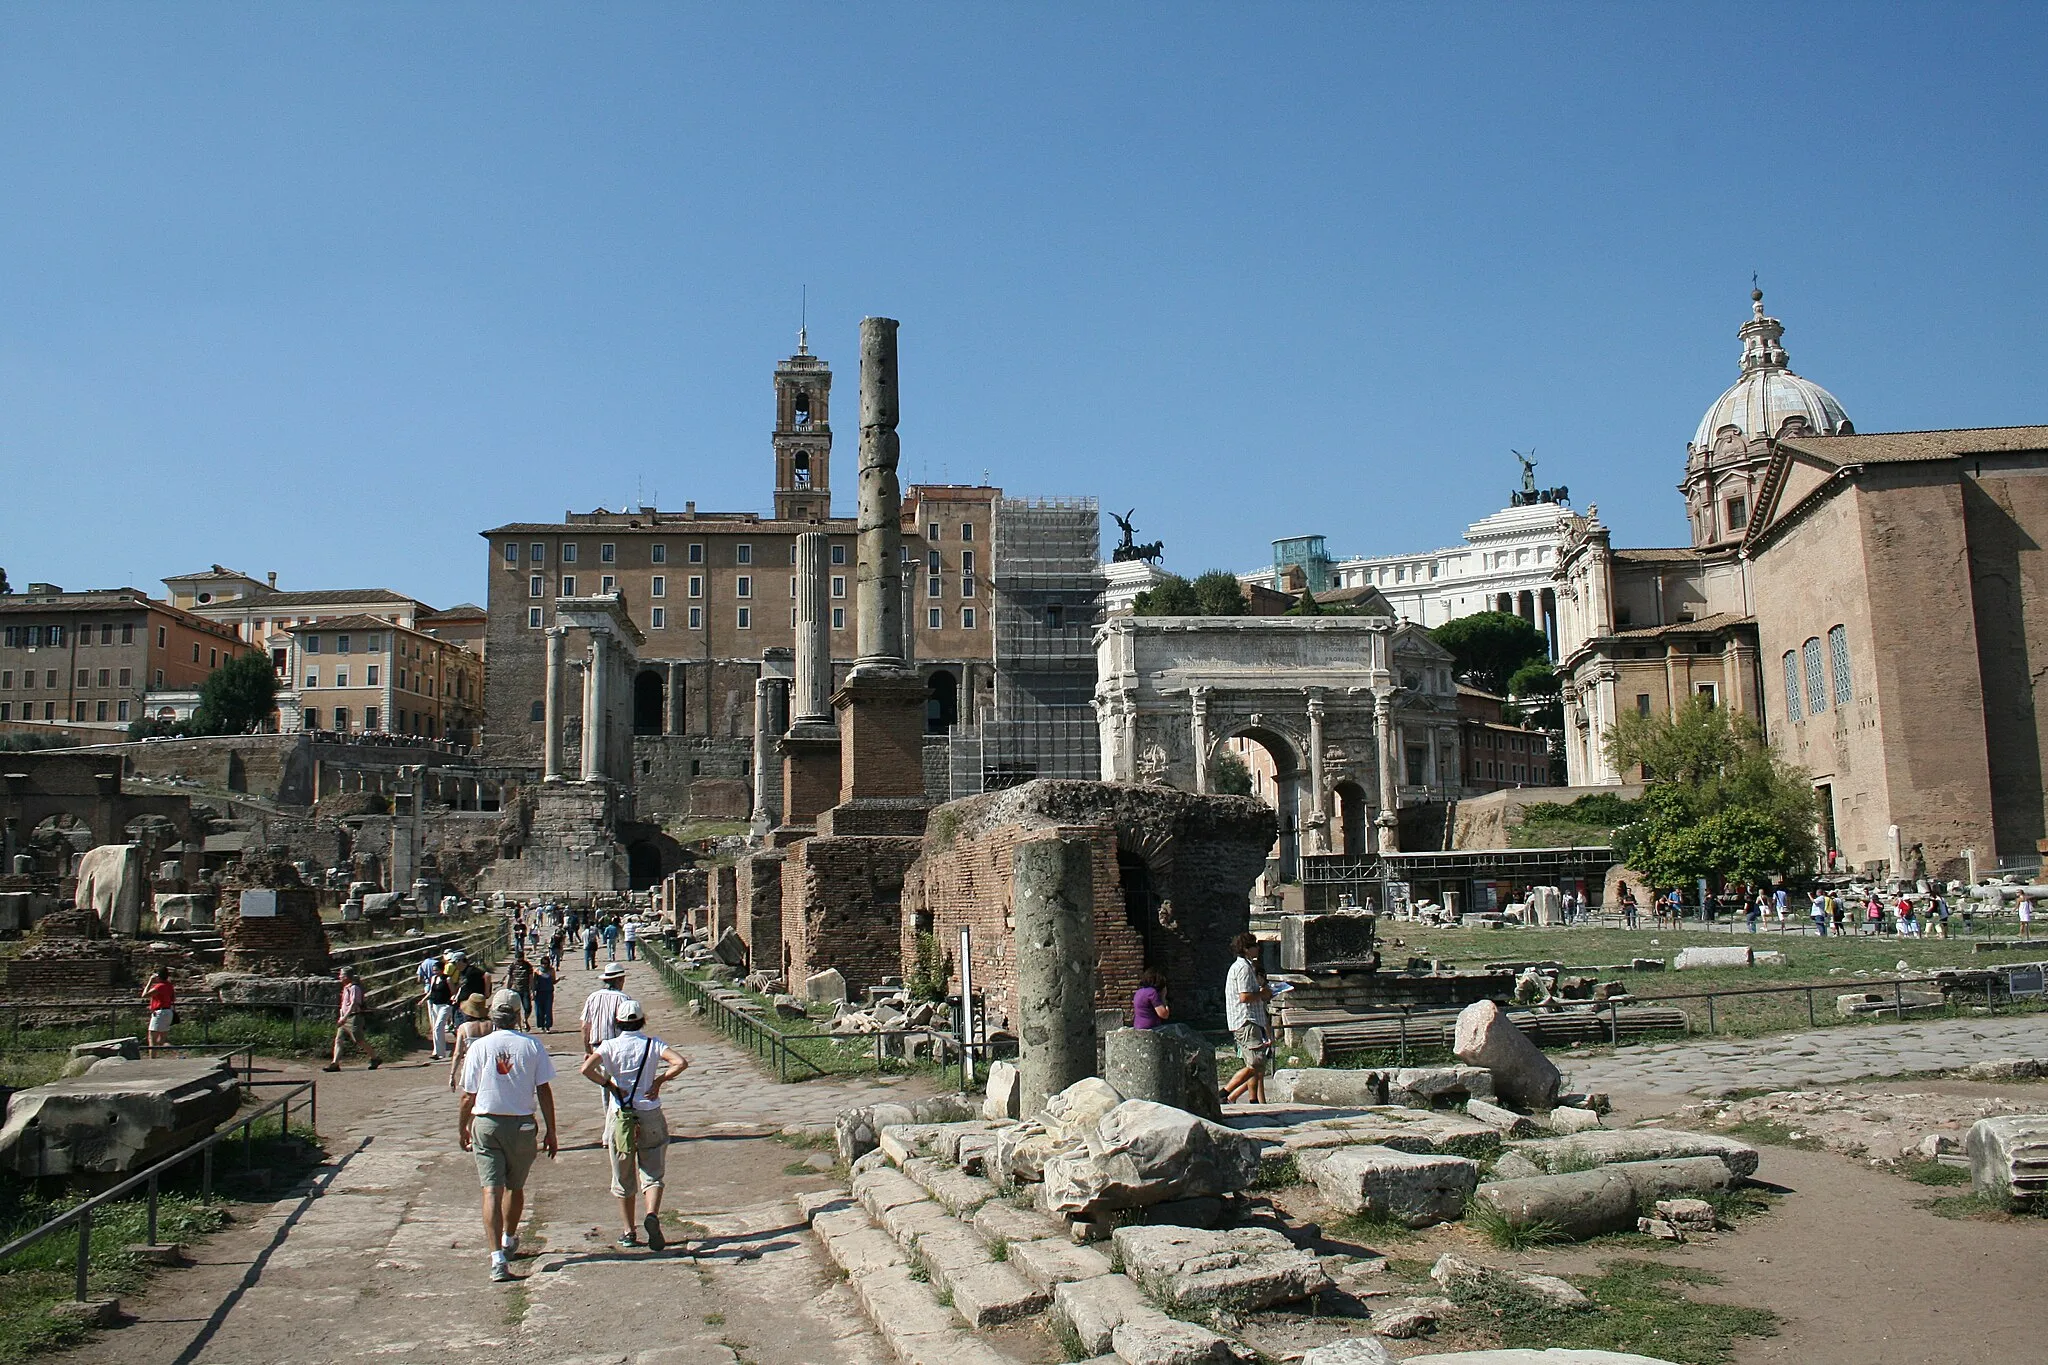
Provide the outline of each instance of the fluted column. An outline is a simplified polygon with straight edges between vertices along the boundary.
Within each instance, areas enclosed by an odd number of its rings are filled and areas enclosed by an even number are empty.
[[[604,721],[606,713],[609,642],[606,634],[593,630],[590,641],[590,652],[584,694],[584,723],[582,753],[582,776],[584,781],[597,781],[605,778]]]
[[[1319,693],[1311,692],[1307,705],[1309,724],[1311,803],[1314,814],[1327,817],[1329,808],[1325,769],[1324,742],[1325,704]]]
[[[544,729],[544,782],[559,782],[563,780],[563,760],[564,636],[560,626],[547,629],[545,641],[546,659],[543,725]]]
[[[1380,811],[1377,820],[1379,831],[1378,853],[1399,852],[1397,758],[1398,736],[1393,722],[1391,696],[1382,691],[1375,699],[1375,733],[1379,759]]]
[[[1210,791],[1208,718],[1209,688],[1195,688],[1192,693],[1191,738],[1194,752],[1194,781],[1196,794],[1206,794]]]
[[[832,677],[829,624],[829,541],[825,532],[807,531],[797,535],[797,627],[795,643],[795,691],[792,723],[834,724],[831,701]]]

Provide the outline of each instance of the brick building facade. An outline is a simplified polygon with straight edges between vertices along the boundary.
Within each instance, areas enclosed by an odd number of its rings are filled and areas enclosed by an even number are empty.
[[[50,584],[30,584],[26,592],[0,597],[0,722],[60,723],[106,729],[108,739],[124,737],[127,725],[144,717],[144,700],[149,691],[170,688],[196,689],[223,661],[252,651],[231,629],[156,600],[133,588],[66,592]]]

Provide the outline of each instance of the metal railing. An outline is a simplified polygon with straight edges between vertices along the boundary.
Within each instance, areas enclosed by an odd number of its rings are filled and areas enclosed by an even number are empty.
[[[147,1189],[147,1245],[156,1246],[161,1179],[169,1170],[197,1155],[202,1161],[201,1200],[212,1198],[215,1147],[241,1133],[244,1170],[252,1164],[253,1124],[275,1111],[280,1115],[280,1135],[289,1136],[292,1104],[304,1095],[309,1127],[317,1133],[317,1096],[315,1082],[308,1080],[234,1122],[104,1191],[59,1214],[28,1233],[0,1247],[0,1263],[73,1225],[77,1230],[74,1295],[77,1301],[86,1301],[88,1292],[92,1229],[95,1212],[141,1186]]]
[[[254,1044],[244,1044],[224,1051],[204,1054],[199,1060],[227,1061],[230,1071],[238,1070],[233,1060],[241,1057],[241,1077],[239,1082],[245,1090],[253,1089],[259,1083],[254,1080],[254,1060],[256,1049]],[[12,1048],[7,1049],[7,1055],[18,1056],[61,1053],[70,1056],[75,1045],[67,1046]],[[141,1046],[138,1038],[139,1051],[144,1058],[170,1053],[182,1058],[190,1059],[193,1052],[192,1048],[167,1046],[152,1052]],[[272,1085],[288,1083],[277,1081],[266,1081],[259,1084]]]
[[[200,1026],[200,1048],[212,1046],[212,1028],[221,1017],[229,1015],[275,1016],[290,1011],[291,1046],[298,1047],[309,1020],[316,1022],[315,1036],[331,1030],[340,1010],[338,1004],[304,1002],[232,1004],[214,1000],[181,1000],[176,1007],[181,1017],[189,1012]],[[118,1036],[124,1027],[135,1033],[136,1020],[148,1011],[136,1003],[89,1000],[10,1001],[0,1007],[9,1012],[9,1032],[17,1037],[22,1031],[24,1015],[63,1013],[77,1016],[77,1022],[47,1025],[56,1028],[82,1029],[91,1027],[96,1019],[104,1018],[110,1036]],[[367,1023],[387,1022],[408,1016],[418,1005],[410,999],[402,1003],[364,1009],[364,1016]],[[10,1049],[24,1051],[49,1049]]]
[[[1633,996],[1631,1003],[1653,1005],[1685,1000],[1704,1000],[1706,1007],[1708,1035],[1717,1033],[1717,1001],[1736,997],[1804,994],[1809,1027],[1818,1027],[1821,1021],[1816,1002],[1816,992],[1838,996],[1879,993],[1889,986],[1893,999],[1890,1009],[1895,1019],[1904,1020],[1909,1009],[1928,1009],[1931,1002],[1903,1000],[1907,986],[1936,990],[1943,996],[1940,1007],[1945,1009],[1963,997],[1963,985],[1954,974],[1895,978],[1865,983],[1860,992],[1853,981],[1798,985],[1764,986],[1720,990]],[[1984,977],[1984,1007],[1996,1010],[2000,999],[1997,978],[2004,977],[2004,999],[2009,1001],[2025,998],[2043,999],[2048,993],[2041,964],[1999,964],[1969,971],[1970,977]],[[1840,1022],[1848,1022],[1850,1016],[1840,1016]]]
[[[654,966],[666,985],[686,1002],[698,1001],[712,1025],[762,1059],[772,1061],[778,1081],[789,1082],[793,1066],[803,1068],[800,1079],[831,1074],[790,1046],[788,1036],[757,1019],[733,1009],[679,969],[672,957],[655,944],[642,942],[643,956]],[[878,1069],[881,1044],[877,1034]]]

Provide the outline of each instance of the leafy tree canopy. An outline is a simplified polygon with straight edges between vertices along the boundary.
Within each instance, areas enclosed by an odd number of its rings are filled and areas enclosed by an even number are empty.
[[[1251,796],[1253,787],[1251,774],[1247,766],[1236,754],[1225,751],[1216,755],[1209,777],[1210,785],[1217,794],[1241,796]]]
[[[1528,664],[1547,659],[1548,643],[1545,634],[1518,616],[1501,612],[1482,612],[1452,620],[1430,631],[1433,638],[1453,655],[1455,671],[1473,685],[1493,693],[1507,694],[1518,671]]]
[[[1226,570],[1210,570],[1190,581],[1178,575],[1166,574],[1159,583],[1136,597],[1133,608],[1135,614],[1143,616],[1234,616],[1247,614],[1248,608],[1242,589],[1235,575]]]
[[[1312,591],[1305,589],[1286,614],[1290,616],[1317,616],[1325,614],[1325,609],[1315,598]]]
[[[269,718],[274,706],[276,679],[270,660],[260,652],[233,657],[209,673],[201,687],[200,700],[188,728],[193,735],[243,734],[254,730]]]
[[[1626,715],[1605,735],[1606,754],[1619,769],[1642,764],[1648,785],[1637,818],[1615,832],[1615,848],[1626,862],[1659,886],[1689,885],[1699,878],[1735,877],[1748,881],[1808,871],[1817,859],[1816,800],[1806,772],[1784,762],[1772,751],[1754,720],[1714,706],[1709,698],[1695,696],[1673,716]]]

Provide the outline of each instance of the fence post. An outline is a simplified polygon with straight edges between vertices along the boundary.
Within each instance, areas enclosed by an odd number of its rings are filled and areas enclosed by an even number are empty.
[[[1408,1007],[1404,1004],[1400,1018],[1400,1028],[1398,1058],[1398,1064],[1403,1067],[1407,1066],[1408,1054]]]
[[[1709,1029],[1710,1036],[1716,1032],[1715,1011],[1715,996],[1711,993],[1706,993]]]
[[[78,1220],[78,1237],[75,1273],[75,1299],[81,1303],[87,1299],[88,1290],[90,1243],[93,1217],[92,1212],[89,1208],[81,1213]]]
[[[1610,998],[1609,1003],[1611,1045],[1617,1049],[1619,1045],[1618,1020],[1618,1006],[1615,1001]]]
[[[1812,987],[1808,987],[1805,992],[1809,1015],[1809,1027],[1817,1026],[1814,992]]]
[[[300,1042],[300,1027],[303,1008],[302,1002],[294,1002],[292,1009],[292,1022],[291,1043],[296,1048]]]
[[[213,1178],[213,1144],[209,1143],[202,1152],[202,1200],[210,1200],[212,1196]]]
[[[1902,983],[1895,979],[1894,983],[1895,1005],[1895,1019],[1903,1020],[1903,1008]]]
[[[159,1178],[153,1174],[148,1181],[147,1224],[147,1245],[154,1246],[158,1244],[158,1208]]]

